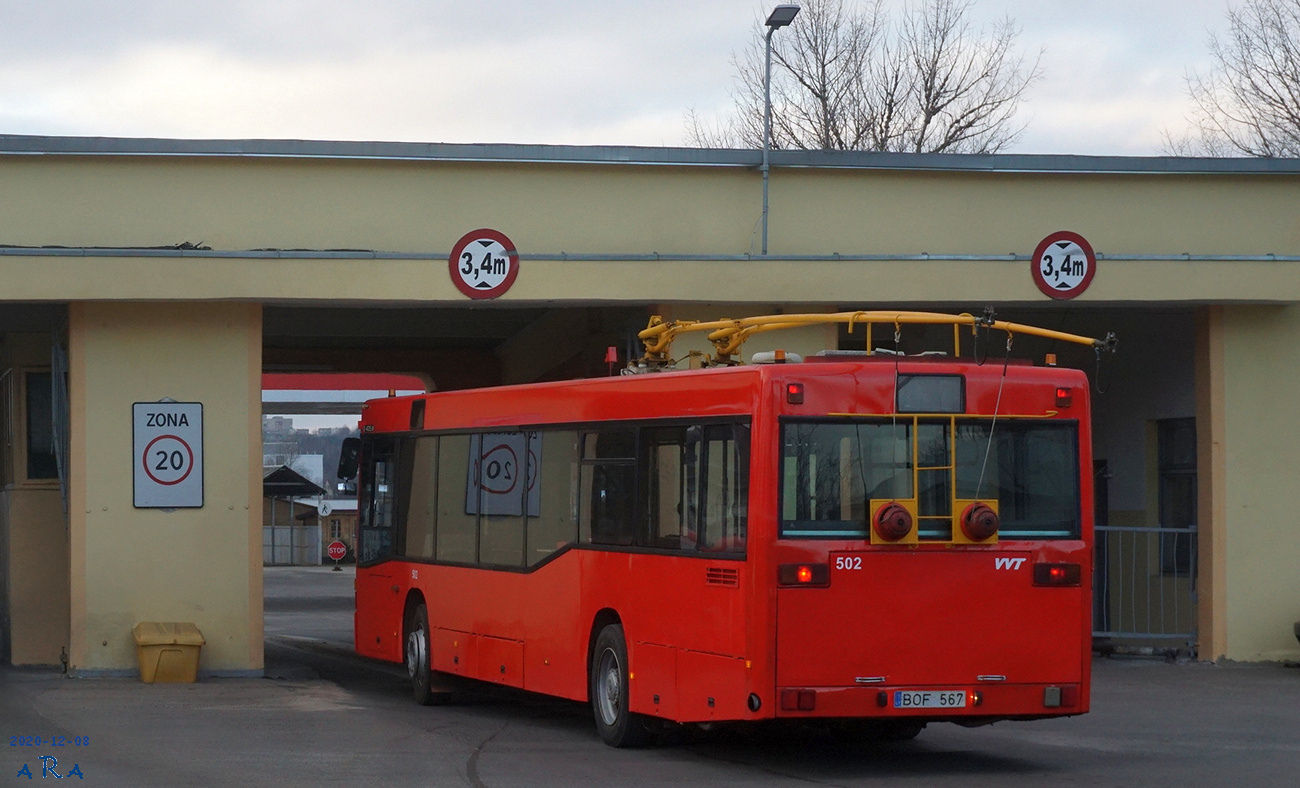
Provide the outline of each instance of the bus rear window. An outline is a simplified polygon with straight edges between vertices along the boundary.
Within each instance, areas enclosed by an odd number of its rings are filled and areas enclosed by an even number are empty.
[[[955,500],[998,500],[1001,538],[1077,538],[1080,532],[1077,426],[1073,422],[971,419],[964,417],[910,417],[886,420],[790,420],[782,427],[781,530],[782,538],[868,538],[869,505],[872,500],[915,500],[920,540],[950,540]]]
[[[1080,513],[1077,426],[1073,421],[1034,422],[1007,420],[958,421],[956,427],[957,497],[963,499],[995,499],[999,502],[1000,538],[1077,538],[1080,534]]]

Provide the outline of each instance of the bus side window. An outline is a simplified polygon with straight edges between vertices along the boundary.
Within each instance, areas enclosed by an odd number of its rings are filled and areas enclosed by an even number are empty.
[[[362,448],[365,460],[360,489],[360,510],[358,562],[362,564],[375,563],[392,556],[394,552],[394,524],[396,519],[397,477],[397,461],[395,441],[379,439]]]
[[[625,546],[634,544],[636,533],[636,431],[629,428],[612,428],[599,431],[585,432],[582,437],[582,471],[581,475],[582,515],[581,522],[584,540],[590,543]]]
[[[466,491],[467,509],[474,493],[473,486],[477,484],[479,564],[506,567],[521,567],[524,562],[524,516],[531,498],[525,478],[528,432],[474,434],[471,438],[471,453],[476,456],[473,465],[474,481]]]
[[[409,494],[403,528],[402,553],[405,557],[432,559],[435,555],[434,548],[437,499],[437,461],[438,437],[426,436],[415,439],[409,452],[410,459],[408,488]]]
[[[441,494],[437,496],[437,526],[435,539],[437,560],[458,563],[476,563],[478,559],[477,532],[477,500],[469,501],[465,491],[471,482],[470,435],[443,435],[439,440],[437,471],[438,485]]]
[[[536,565],[559,549],[577,541],[577,524],[570,498],[578,457],[578,434],[574,431],[548,431],[529,434],[528,457],[530,465],[527,477],[530,491],[535,490],[536,506],[530,500],[526,526],[526,540],[527,566]]]
[[[680,427],[657,427],[643,429],[642,438],[644,452],[641,481],[648,521],[648,532],[644,546],[665,549],[682,549],[683,545],[684,524],[687,514],[685,487],[686,428]]]
[[[744,552],[746,543],[748,476],[748,427],[739,424],[709,426],[704,429],[703,454],[699,463],[700,511],[703,515],[700,520],[699,547],[702,551]]]

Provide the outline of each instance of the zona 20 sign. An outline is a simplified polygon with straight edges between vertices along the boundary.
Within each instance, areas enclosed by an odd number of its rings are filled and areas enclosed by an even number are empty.
[[[1078,234],[1070,231],[1058,231],[1049,235],[1038,244],[1030,262],[1031,274],[1039,290],[1053,299],[1063,300],[1072,299],[1086,290],[1095,275],[1097,263],[1094,251],[1088,241]]]
[[[464,294],[473,299],[489,299],[501,296],[512,286],[519,272],[519,258],[513,243],[501,232],[489,229],[478,229],[464,235],[453,248],[449,257],[449,271],[453,284]]]

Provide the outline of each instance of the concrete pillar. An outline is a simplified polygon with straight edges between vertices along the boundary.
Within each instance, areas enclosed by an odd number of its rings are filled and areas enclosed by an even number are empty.
[[[76,675],[118,675],[136,671],[132,626],[141,621],[193,621],[206,637],[199,666],[201,675],[260,675],[263,665],[260,440],[261,308],[258,304],[85,302],[69,305],[69,381],[71,409],[70,493],[71,613],[70,670]],[[203,507],[166,511],[133,507],[132,404],[163,399],[203,403]]]
[[[1300,459],[1300,422],[1295,415],[1296,392],[1300,390],[1300,305],[1223,306],[1211,309],[1208,334],[1210,411],[1208,437],[1213,460],[1201,483],[1210,485],[1212,500],[1208,538],[1212,552],[1209,587],[1200,589],[1220,611],[1212,612],[1208,635],[1221,638],[1205,656],[1251,661],[1297,659],[1300,651],[1291,627],[1300,616],[1300,510],[1295,503]]]

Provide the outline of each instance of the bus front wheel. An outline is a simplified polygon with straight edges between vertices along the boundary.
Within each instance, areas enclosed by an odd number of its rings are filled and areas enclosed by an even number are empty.
[[[649,736],[644,718],[629,711],[629,688],[627,651],[623,628],[618,624],[611,624],[604,627],[598,635],[590,664],[589,693],[598,732],[604,742],[615,747],[633,747],[643,744]]]
[[[414,608],[407,626],[406,649],[405,661],[411,683],[414,700],[422,705],[432,705],[436,697],[432,691],[429,628],[427,606],[421,602]]]

